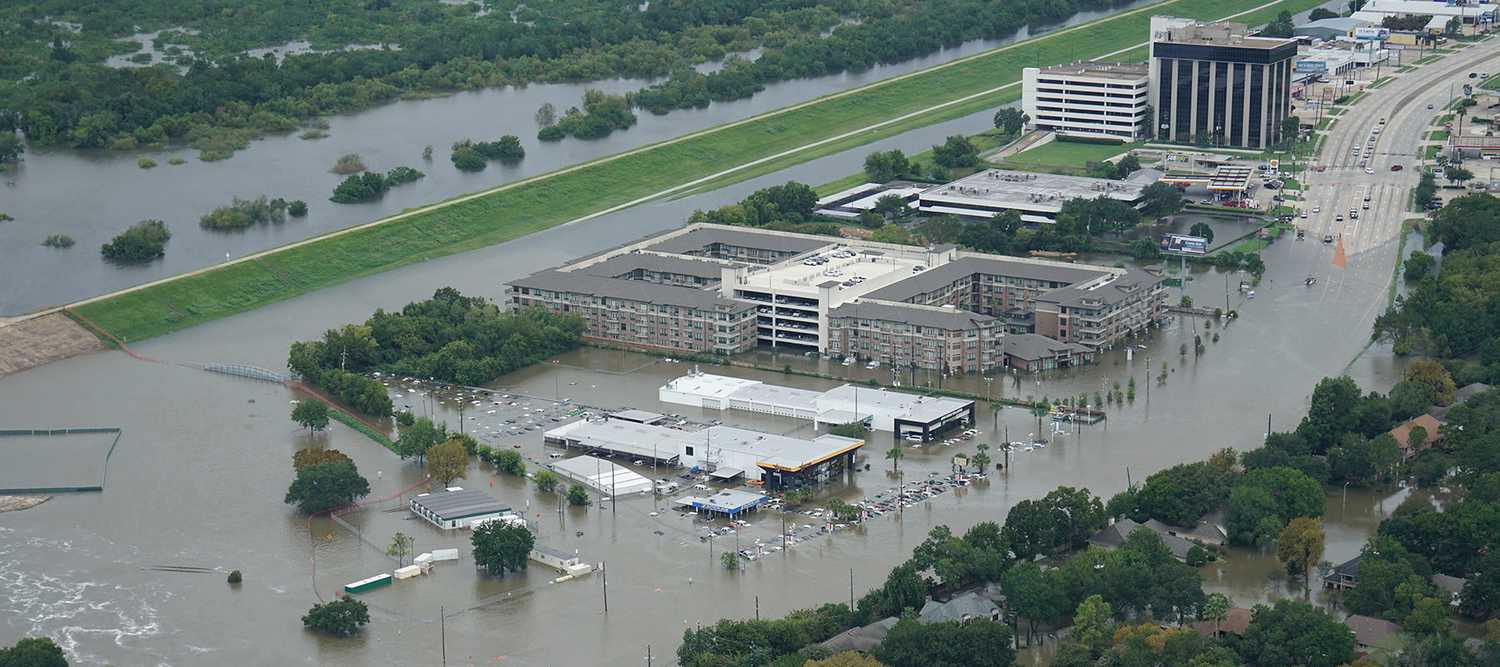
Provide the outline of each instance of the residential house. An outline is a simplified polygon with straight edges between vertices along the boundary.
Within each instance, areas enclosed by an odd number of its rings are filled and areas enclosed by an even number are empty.
[[[990,600],[972,591],[955,597],[945,603],[929,599],[918,613],[918,620],[923,623],[937,623],[951,621],[965,623],[975,620],[999,621],[1000,609]]]
[[[1457,608],[1461,602],[1462,592],[1467,580],[1463,578],[1440,574],[1434,574],[1430,579],[1431,583],[1440,590],[1448,594],[1450,606]]]
[[[1446,417],[1449,411],[1465,403],[1473,397],[1490,389],[1489,385],[1482,383],[1472,383],[1460,388],[1455,392],[1455,399],[1447,406],[1432,406],[1426,413],[1442,421],[1446,421]]]
[[[1243,635],[1253,618],[1253,610],[1241,607],[1231,607],[1227,612],[1226,618],[1216,625],[1220,637],[1226,634]],[[1203,636],[1214,636],[1216,624],[1212,620],[1195,622],[1191,628]]]
[[[823,641],[820,645],[836,653],[846,651],[855,651],[870,652],[879,645],[898,621],[897,617],[888,617],[864,626],[852,628]]]
[[[1325,588],[1337,590],[1345,590],[1355,588],[1358,584],[1358,573],[1360,557],[1356,557],[1338,565],[1324,577],[1324,584]]]
[[[1145,525],[1129,519],[1118,519],[1089,538],[1089,544],[1107,549],[1114,549],[1122,545],[1128,536],[1138,530],[1148,530],[1159,535],[1168,548],[1177,559],[1185,562],[1188,554],[1194,544],[1165,530],[1165,525],[1150,519]]]
[[[1346,626],[1354,633],[1357,647],[1361,652],[1367,652],[1373,649],[1386,646],[1390,638],[1401,632],[1400,626],[1395,623],[1382,619],[1360,615],[1352,615],[1344,620]]]
[[[1422,414],[1406,421],[1392,429],[1389,433],[1395,440],[1403,455],[1403,460],[1409,461],[1414,458],[1422,451],[1441,442],[1443,438],[1440,429],[1442,423],[1436,418],[1429,414]],[[1418,425],[1426,431],[1426,436],[1415,448],[1411,447],[1411,433]]]

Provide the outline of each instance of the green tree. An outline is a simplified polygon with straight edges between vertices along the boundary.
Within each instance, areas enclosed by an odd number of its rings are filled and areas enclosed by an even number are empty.
[[[525,527],[506,524],[498,521],[491,521],[473,529],[471,536],[471,544],[476,565],[484,567],[487,573],[493,576],[500,576],[509,571],[520,571],[526,569],[529,555],[534,546],[535,539],[532,533]]]
[[[1476,572],[1467,579],[1461,593],[1460,612],[1466,616],[1475,619],[1493,618],[1500,614],[1500,550],[1491,550],[1481,561]]]
[[[1413,250],[1407,259],[1402,262],[1403,278],[1408,282],[1419,282],[1436,268],[1436,258],[1420,250]]]
[[[308,212],[308,208],[306,202],[302,200],[293,200],[287,204],[287,214],[295,218],[300,218],[306,216]]]
[[[351,597],[344,597],[326,603],[315,605],[301,619],[306,628],[325,634],[342,637],[356,634],[370,620],[366,603]]]
[[[1006,594],[1008,603],[1017,614],[1028,622],[1026,637],[1029,646],[1036,632],[1037,623],[1048,623],[1067,613],[1068,604],[1060,573],[1056,570],[1043,571],[1033,562],[1023,562],[1010,568],[1002,577],[1002,584]]]
[[[16,162],[24,152],[25,147],[19,136],[12,131],[0,131],[0,163]]]
[[[1221,593],[1211,593],[1207,597],[1201,613],[1203,619],[1213,621],[1215,630],[1214,637],[1220,636],[1220,624],[1227,619],[1229,610],[1232,606],[1231,598]]]
[[[291,414],[291,419],[303,427],[313,431],[323,430],[329,424],[329,409],[326,403],[314,398],[307,398],[298,402]]]
[[[1030,120],[1029,116],[1019,109],[1014,107],[1008,107],[1000,110],[994,115],[993,121],[994,127],[1009,135],[1017,135]]]
[[[433,446],[448,439],[445,425],[437,425],[428,417],[418,417],[411,426],[402,430],[395,444],[395,449],[402,459],[414,458],[422,459]]]
[[[1285,38],[1289,38],[1293,36],[1293,31],[1294,27],[1293,18],[1289,11],[1281,11],[1274,20],[1265,26],[1259,34],[1266,37]]]
[[[913,171],[913,165],[901,150],[897,149],[886,151],[869,153],[864,162],[864,169],[866,177],[873,182],[883,183],[901,178]]]
[[[353,463],[339,462],[329,462],[310,466],[297,470],[295,480],[291,483],[284,500],[287,504],[295,504],[304,514],[313,514],[347,505],[369,493],[370,489],[367,480],[359,474]]]
[[[1142,191],[1142,199],[1144,203],[1143,213],[1150,217],[1159,218],[1174,214],[1182,210],[1184,202],[1181,190],[1174,186],[1166,183],[1156,182],[1145,187]]]
[[[1297,434],[1312,445],[1313,453],[1324,452],[1336,443],[1343,434],[1355,430],[1356,424],[1355,408],[1360,404],[1361,390],[1348,375],[1335,378],[1324,378],[1314,388],[1308,412],[1296,430]]]
[[[892,667],[956,667],[960,665],[978,667],[1008,667],[1014,663],[1015,657],[1011,631],[1006,625],[987,621],[924,623],[911,619],[901,619],[890,631],[873,653],[882,664]]]
[[[1320,7],[1314,9],[1309,13],[1308,20],[1311,21],[1315,21],[1332,18],[1336,18],[1340,17],[1340,14]]]
[[[1288,573],[1296,573],[1303,579],[1305,595],[1310,593],[1310,572],[1312,567],[1322,559],[1324,548],[1324,536],[1321,521],[1310,517],[1298,517],[1289,522],[1281,532],[1277,540],[1277,558],[1286,566]]]
[[[1463,167],[1450,164],[1444,168],[1444,177],[1454,183],[1462,184],[1462,183],[1473,179],[1474,175],[1471,171]]]
[[[325,463],[336,462],[353,464],[352,459],[345,454],[336,449],[304,448],[293,453],[293,464],[294,470],[299,471],[304,468]]]
[[[1261,605],[1254,608],[1252,619],[1240,643],[1239,654],[1250,664],[1260,667],[1336,667],[1353,661],[1355,657],[1355,645],[1353,633],[1347,626],[1306,602],[1282,599],[1270,607]]]
[[[130,227],[107,243],[101,246],[101,254],[105,259],[120,263],[143,263],[163,256],[165,247],[172,235],[162,220],[144,220]]]
[[[874,231],[869,239],[876,242],[907,245],[915,244],[909,232],[900,226],[895,224],[885,224]]]
[[[0,647],[0,667],[69,667],[65,654],[49,637],[22,637],[11,647]]]
[[[550,493],[554,491],[560,482],[560,477],[552,471],[548,470],[539,470],[533,476],[533,483],[539,491],[546,493]]]
[[[1203,237],[1210,245],[1214,237],[1214,233],[1211,226],[1204,222],[1198,222],[1191,226],[1188,232],[1189,235]]]
[[[892,462],[892,471],[895,472],[899,471],[899,460],[904,457],[904,450],[898,442],[885,452],[885,458]]]
[[[585,488],[580,484],[573,484],[568,489],[566,495],[566,500],[570,506],[582,506],[590,504],[590,498]]]
[[[415,541],[413,537],[401,532],[397,532],[393,536],[391,543],[387,548],[386,553],[387,557],[394,557],[398,559],[398,566],[405,566],[405,558],[412,555]]]
[[[524,459],[520,453],[512,449],[503,449],[496,453],[494,459],[494,464],[498,470],[507,474],[518,476],[524,476],[526,469]]]
[[[735,571],[739,569],[740,565],[740,558],[738,554],[732,551],[724,551],[720,557],[720,561],[723,568],[728,571]]]
[[[1071,638],[1089,648],[1095,656],[1100,655],[1110,644],[1114,633],[1113,612],[1112,607],[1098,594],[1090,596],[1078,605],[1073,617],[1073,626]]]
[[[979,148],[963,135],[953,135],[948,137],[943,144],[932,146],[933,158],[936,165],[947,168],[958,168],[973,167],[979,163]]]
[[[468,456],[461,441],[456,438],[451,438],[441,443],[434,445],[428,449],[425,455],[425,464],[428,476],[443,486],[448,486],[453,480],[465,477],[468,464]]]
[[[1448,611],[1448,605],[1445,600],[1431,596],[1420,596],[1415,600],[1413,608],[1402,622],[1402,626],[1404,630],[1418,637],[1425,637],[1447,633],[1450,629],[1450,623]]]

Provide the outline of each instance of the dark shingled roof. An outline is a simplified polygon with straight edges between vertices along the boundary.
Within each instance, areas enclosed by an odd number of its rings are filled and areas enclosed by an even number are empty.
[[[1004,354],[1028,361],[1033,361],[1062,354],[1070,354],[1076,352],[1090,352],[1090,348],[1077,344],[1061,342],[1038,334],[1008,334],[1004,340]]]
[[[852,318],[903,322],[918,326],[957,330],[975,329],[996,319],[990,316],[954,308],[945,308],[888,302],[880,302],[865,300],[857,300],[839,306],[829,311],[829,318]]]
[[[559,292],[570,292],[656,304],[711,310],[721,306],[736,310],[755,307],[752,303],[734,301],[722,298],[717,291],[707,290],[591,275],[577,271],[544,270],[508,283],[511,286]]]
[[[865,296],[869,298],[891,301],[905,301],[923,293],[931,292],[969,276],[978,274],[1001,275],[1016,278],[1046,281],[1065,285],[1091,280],[1103,274],[1097,269],[998,257],[991,258],[965,257],[919,273],[889,286],[878,289]]]
[[[838,243],[837,238],[818,239],[795,236],[777,232],[706,227],[698,228],[651,245],[649,249],[657,252],[680,253],[703,252],[705,248],[716,243],[788,253],[799,253]]]
[[[718,281],[721,277],[722,269],[742,265],[737,263],[644,253],[625,253],[595,264],[575,269],[575,272],[604,277],[617,277],[639,269],[655,272],[688,275],[708,280]]]
[[[454,520],[506,511],[510,509],[508,505],[503,505],[482,491],[468,489],[452,490],[443,489],[415,497],[411,501],[436,515],[442,520]]]
[[[1091,289],[1083,289],[1067,287],[1045,292],[1039,295],[1036,300],[1070,306],[1080,305],[1087,300],[1096,300],[1108,305],[1119,303],[1140,294],[1142,290],[1162,281],[1163,278],[1132,267],[1123,275],[1103,286]]]

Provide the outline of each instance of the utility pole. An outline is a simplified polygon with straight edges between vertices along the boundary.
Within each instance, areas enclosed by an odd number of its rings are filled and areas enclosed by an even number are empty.
[[[446,667],[446,643],[445,620],[445,608],[440,605],[440,629],[442,660],[442,664]]]
[[[607,616],[608,610],[607,581],[607,562],[601,562],[601,570],[603,597],[603,602],[604,612]]]
[[[759,598],[758,593],[755,597],[755,617],[758,622],[760,619],[759,602]]]
[[[850,602],[849,607],[851,612],[855,610],[854,593],[854,571],[852,566],[849,571],[850,575]]]
[[[652,667],[652,649],[650,643],[647,646],[647,659],[648,667]]]

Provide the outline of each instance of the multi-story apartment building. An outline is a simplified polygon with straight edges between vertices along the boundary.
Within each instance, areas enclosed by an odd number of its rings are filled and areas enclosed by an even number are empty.
[[[913,367],[951,372],[980,372],[1000,366],[1002,362],[1000,340],[1004,335],[1004,327],[996,318],[955,308],[861,300],[839,306],[830,313],[828,336],[828,354],[838,357],[851,357],[880,360],[898,368]]]
[[[1065,287],[1038,295],[1034,310],[1035,316],[1034,333],[1065,342],[1083,344],[1096,349],[1140,332],[1166,315],[1166,289],[1160,277],[1133,268],[1089,287]]]
[[[1155,133],[1158,140],[1263,149],[1281,141],[1281,121],[1291,113],[1290,85],[1297,51],[1296,40],[1252,37],[1246,25],[1234,23],[1203,24],[1194,20],[1155,15],[1151,20],[1151,87],[1155,100]]]
[[[1132,64],[1086,61],[1044,68],[1023,68],[1023,108],[1034,128],[1055,132],[1059,135],[1132,141],[1150,127],[1149,68],[1144,64]]]
[[[512,305],[534,305],[584,317],[587,338],[649,349],[731,354],[763,346],[949,372],[981,372],[1005,364],[1005,334],[1040,334],[1098,351],[1162,318],[1165,298],[1159,277],[1139,271],[959,251],[955,246],[920,247],[701,224],[648,239],[509,283]]]
[[[511,301],[514,306],[542,306],[554,312],[579,315],[585,322],[585,338],[633,346],[682,352],[730,354],[746,351],[756,346],[755,311],[753,304],[721,298],[715,291],[702,289],[702,281],[720,269],[718,263],[645,254],[628,254],[595,263],[544,271],[510,283]]]

